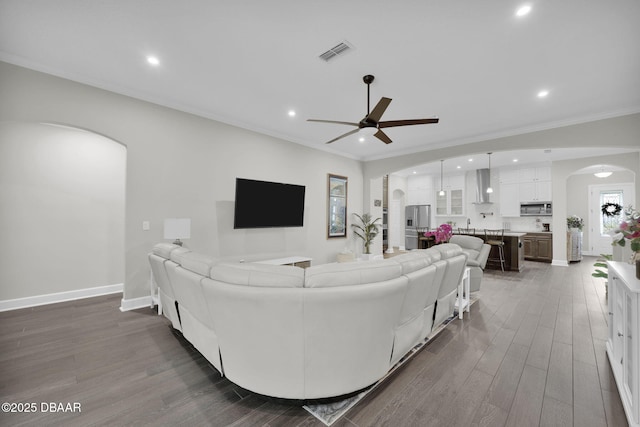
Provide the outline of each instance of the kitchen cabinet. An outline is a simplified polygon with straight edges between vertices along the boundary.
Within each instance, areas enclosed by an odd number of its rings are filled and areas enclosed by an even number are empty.
[[[640,281],[635,276],[635,265],[622,262],[608,261],[609,288],[608,295],[609,331],[606,349],[613,374],[627,419],[630,426],[640,426],[640,395],[639,391],[640,377],[639,360],[640,348],[640,341],[637,336],[640,331],[640,323],[638,313],[640,294]]]
[[[499,172],[500,180],[500,215],[508,217],[520,217],[520,208],[519,204],[525,202],[536,202],[540,201],[549,202],[552,200],[552,193],[551,172],[550,167],[542,166],[544,167],[537,167],[520,169],[511,167],[501,168]]]
[[[436,215],[447,216],[460,216],[464,215],[464,193],[465,175],[452,175],[450,176],[445,176],[441,185],[440,178],[436,178],[434,191],[436,192]],[[439,194],[441,188],[444,192],[444,196]]]
[[[527,168],[523,168],[519,170],[519,181],[523,183],[526,182],[551,181],[551,171],[550,167],[544,166],[543,167]]]
[[[520,169],[519,173],[520,191],[520,202],[543,201],[551,201],[551,171],[550,167],[537,167],[535,168],[528,168]]]
[[[523,237],[524,251],[524,258],[527,260],[548,262],[552,262],[553,257],[552,250],[553,245],[552,240],[552,233],[528,233]]]
[[[524,182],[519,184],[519,198],[520,202],[545,201],[551,201],[551,181],[537,181],[535,182]]]

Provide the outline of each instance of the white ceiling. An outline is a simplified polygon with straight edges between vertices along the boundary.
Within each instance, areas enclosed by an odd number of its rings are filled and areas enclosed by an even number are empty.
[[[595,0],[530,1],[532,13],[520,19],[513,13],[524,2],[497,0],[474,2],[420,0],[396,2],[377,0],[326,1],[275,0],[269,1],[81,0],[0,0],[0,60],[42,71],[320,149],[363,160],[369,160],[637,112],[640,108],[640,2],[636,0],[599,1]],[[306,122],[307,117],[357,122],[366,115],[366,87],[361,78],[366,74],[376,75],[370,91],[373,105],[383,96],[394,99],[382,120],[440,117],[440,124],[386,129],[394,142],[388,146],[376,139],[360,143],[356,135],[325,146],[325,142],[352,129],[347,126]],[[317,56],[343,40],[354,46],[351,51],[327,63]],[[161,65],[153,67],[145,61],[148,54],[158,56]],[[541,100],[536,95],[542,88],[551,92]],[[293,119],[286,114],[292,108],[298,113]]]

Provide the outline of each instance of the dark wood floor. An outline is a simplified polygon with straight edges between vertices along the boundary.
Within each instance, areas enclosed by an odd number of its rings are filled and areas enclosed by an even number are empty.
[[[591,278],[593,259],[588,258],[565,268],[527,261],[525,273],[487,271],[478,302],[472,306],[471,317],[453,321],[432,343],[333,426],[504,426],[623,426],[627,424],[605,352],[607,332],[606,299],[603,280]],[[299,407],[266,401],[222,378],[186,341],[172,333],[168,322],[147,308],[125,313],[119,312],[120,296],[110,296],[0,313],[0,402],[36,403],[39,411],[28,414],[0,413],[0,425],[119,425],[319,426],[323,425]],[[41,402],[81,403],[81,413],[41,413]]]

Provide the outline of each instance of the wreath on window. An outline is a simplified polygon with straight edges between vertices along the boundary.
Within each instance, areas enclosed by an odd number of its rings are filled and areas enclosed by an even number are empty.
[[[619,215],[622,210],[622,206],[616,203],[606,203],[601,206],[601,210],[603,214],[604,215],[608,217],[613,217]]]

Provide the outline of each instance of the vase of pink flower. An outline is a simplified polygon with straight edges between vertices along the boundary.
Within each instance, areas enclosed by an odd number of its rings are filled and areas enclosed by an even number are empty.
[[[424,232],[424,237],[429,237],[434,236],[436,244],[444,243],[448,242],[452,235],[452,225],[445,223],[439,226],[436,230]]]
[[[625,247],[628,240],[633,253],[630,262],[636,264],[636,277],[640,280],[640,212],[639,212],[630,206],[624,209],[623,219],[614,232],[613,239],[613,244]]]

